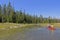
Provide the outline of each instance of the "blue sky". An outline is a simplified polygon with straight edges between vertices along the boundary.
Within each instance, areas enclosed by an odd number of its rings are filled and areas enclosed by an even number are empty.
[[[27,11],[25,12],[28,13],[31,15],[38,15],[39,17],[40,14],[44,16],[45,17],[46,17],[50,16],[56,18],[54,17],[60,18],[60,0],[10,0],[10,1],[12,5],[13,7],[14,5],[15,10],[21,10],[19,9]],[[0,4],[3,5],[4,4],[8,4],[9,2],[9,0],[0,0]]]

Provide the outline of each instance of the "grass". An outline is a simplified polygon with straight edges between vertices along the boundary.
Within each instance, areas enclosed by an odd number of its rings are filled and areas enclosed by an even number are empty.
[[[48,23],[44,23],[36,24],[23,24],[11,23],[0,23],[0,28],[10,28],[10,27],[14,28],[15,26],[18,27],[26,27],[24,28],[28,27],[27,28],[39,27],[47,27]],[[50,23],[56,27],[60,27],[60,23]]]
[[[60,28],[60,23],[52,23],[50,24],[57,28]],[[41,23],[39,24],[43,27],[47,27],[49,23]]]
[[[14,28],[15,27],[19,28],[17,27],[22,28],[20,27],[28,28],[39,27],[47,27],[48,23],[44,23],[36,24],[23,24],[11,23],[0,23],[0,29],[3,28],[9,29],[10,27]],[[52,23],[51,24],[55,26],[53,27],[60,27],[60,23]]]
[[[23,24],[11,23],[0,23],[0,28],[7,28],[16,26],[19,27],[31,27],[40,26],[40,24]]]
[[[58,28],[60,28],[60,23],[54,23],[53,25]]]

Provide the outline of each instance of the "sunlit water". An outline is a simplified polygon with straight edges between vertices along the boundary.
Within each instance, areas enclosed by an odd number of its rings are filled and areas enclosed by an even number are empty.
[[[1,38],[0,40],[60,40],[60,29],[58,28],[57,27],[55,31],[54,29],[53,33],[52,31],[47,29],[48,28],[36,28],[32,29],[29,29],[23,32],[19,32],[14,34],[15,35],[10,35],[9,37]]]

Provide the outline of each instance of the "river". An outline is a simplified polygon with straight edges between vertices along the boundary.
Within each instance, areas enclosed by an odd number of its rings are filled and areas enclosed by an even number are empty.
[[[32,28],[34,29],[30,29],[23,31],[25,32],[18,32],[14,34],[4,38],[1,38],[0,40],[60,40],[60,28],[55,28],[57,29],[53,31],[46,29],[48,28]]]

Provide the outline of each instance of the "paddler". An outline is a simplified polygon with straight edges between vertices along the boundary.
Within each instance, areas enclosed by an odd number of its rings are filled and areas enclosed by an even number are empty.
[[[53,25],[49,25],[48,28],[50,30],[55,30],[54,26]]]

